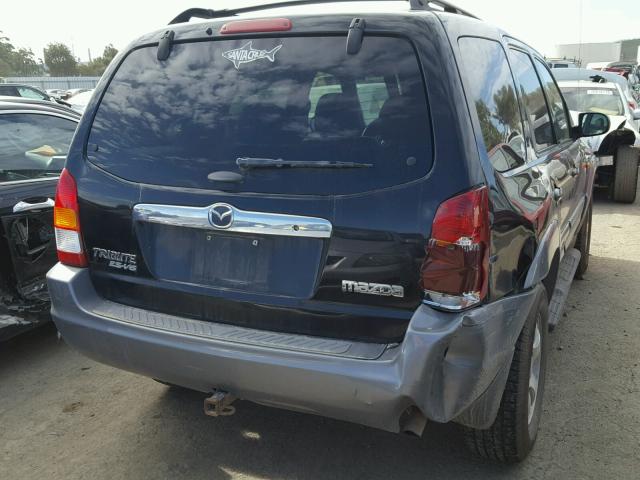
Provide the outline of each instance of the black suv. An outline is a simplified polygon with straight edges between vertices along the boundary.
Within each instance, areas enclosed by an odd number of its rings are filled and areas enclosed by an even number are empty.
[[[48,274],[53,319],[67,342],[94,359],[174,385],[211,393],[204,406],[209,415],[233,414],[233,398],[348,420],[390,431],[421,433],[428,420],[466,425],[470,444],[481,454],[504,461],[522,460],[534,444],[542,407],[548,325],[557,322],[573,276],[587,270],[594,161],[578,139],[608,130],[608,117],[595,113],[581,116],[575,128],[543,57],[523,43],[445,2],[404,1],[296,2],[223,11],[191,9],[178,16],[166,29],[143,36],[117,57],[101,80],[74,137],[56,197],[55,228],[60,262]],[[189,24],[191,16],[205,17],[206,22]]]

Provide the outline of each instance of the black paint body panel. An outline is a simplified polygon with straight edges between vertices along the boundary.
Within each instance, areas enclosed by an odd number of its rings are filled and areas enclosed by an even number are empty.
[[[475,34],[503,41],[502,33],[475,20],[455,15],[424,13],[397,15],[367,14],[367,34],[402,34],[412,41],[421,65],[433,131],[433,166],[425,178],[395,187],[351,195],[318,196],[235,193],[132,183],[107,173],[87,160],[86,143],[99,100],[124,53],[117,58],[103,77],[82,120],[68,156],[67,167],[77,181],[84,243],[90,254],[95,247],[138,255],[137,272],[114,271],[104,262],[89,258],[92,277],[97,293],[114,301],[162,312],[265,329],[332,337],[394,342],[402,339],[410,318],[421,302],[420,271],[435,212],[443,201],[482,183],[489,186],[492,225],[489,303],[520,290],[544,229],[554,217],[564,224],[577,197],[591,195],[585,178],[581,177],[567,187],[563,211],[551,198],[552,182],[570,182],[566,175],[552,176],[551,168],[581,162],[575,142],[544,153],[536,162],[514,174],[495,174],[486,156],[476,117],[471,115],[455,59],[458,54],[454,39],[460,34]],[[160,279],[157,266],[148,264],[154,239],[136,233],[131,210],[138,203],[205,207],[221,201],[243,210],[319,217],[330,221],[334,229],[330,239],[316,240],[308,251],[319,267],[313,282],[309,277],[309,264],[278,265],[279,273],[292,278],[279,280],[284,288],[236,289],[214,282],[204,285],[187,281],[185,265],[192,265],[193,258],[184,259],[186,246],[164,249],[165,268],[176,269]],[[293,17],[292,35],[326,34],[345,35],[353,15]],[[405,289],[405,298],[362,295],[342,292],[341,281],[345,280],[400,285]],[[204,30],[210,26],[217,33],[223,20],[175,27],[175,42],[212,41]],[[158,42],[159,32],[140,38],[131,48]],[[578,224],[566,227],[566,244],[571,243]],[[272,248],[287,248],[283,243]]]

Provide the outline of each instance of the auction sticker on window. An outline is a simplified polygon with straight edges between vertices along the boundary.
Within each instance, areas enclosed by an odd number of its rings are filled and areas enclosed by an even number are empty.
[[[601,89],[597,90],[588,90],[587,93],[589,95],[613,95],[613,91],[612,90],[608,90]]]

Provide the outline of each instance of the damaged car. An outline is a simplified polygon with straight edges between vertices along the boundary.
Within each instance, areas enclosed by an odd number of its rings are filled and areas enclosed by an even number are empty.
[[[543,56],[521,41],[444,1],[328,2],[308,0],[216,11],[196,8],[185,11],[160,30],[145,35],[114,58],[83,114],[58,183],[55,204],[55,231],[59,262],[47,273],[52,317],[66,343],[93,359],[170,384],[203,392],[205,414],[216,417],[235,413],[234,399],[341,419],[393,432],[421,434],[428,422],[461,424],[472,451],[497,461],[523,461],[535,443],[543,407],[549,329],[558,324],[574,276],[583,276],[588,268],[595,161],[580,139],[609,131],[609,118],[600,112],[583,113],[574,123]]]
[[[49,301],[44,274],[57,262],[53,226],[53,207],[57,181],[64,164],[66,154],[80,116],[76,112],[58,105],[41,102],[0,100],[0,340],[5,340],[19,333],[49,320]]]
[[[611,197],[615,202],[626,203],[633,203],[636,198],[640,152],[640,136],[636,123],[640,118],[640,111],[635,103],[631,103],[620,86],[597,72],[593,72],[587,80],[559,80],[558,85],[562,91],[574,121],[577,121],[579,114],[586,112],[606,114],[610,120],[610,127],[606,133],[586,139],[585,141],[589,148],[598,158],[598,166],[595,184],[608,189]]]

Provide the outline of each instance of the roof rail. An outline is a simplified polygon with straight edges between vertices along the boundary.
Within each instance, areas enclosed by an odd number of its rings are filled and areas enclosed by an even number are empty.
[[[186,22],[193,18],[213,19],[236,15],[248,12],[293,6],[329,3],[334,3],[364,1],[389,1],[387,0],[288,0],[245,7],[229,9],[224,9],[216,10],[200,8],[191,8],[182,12],[169,22],[169,25]],[[396,0],[399,1],[408,1],[410,5],[411,10],[420,10],[443,11],[468,16],[474,18],[479,18],[474,15],[446,1],[436,0]]]
[[[206,19],[215,18],[219,12],[225,11],[223,10],[215,11],[211,9],[197,8],[189,8],[181,13],[169,22],[169,24],[173,24],[187,22],[192,18],[201,18]]]
[[[415,3],[428,4],[426,9],[433,10],[438,10],[433,8],[433,6],[440,7],[444,12],[457,14],[467,16],[472,18],[479,19],[477,16],[467,11],[462,9],[447,1],[435,0],[410,0],[411,4]]]

